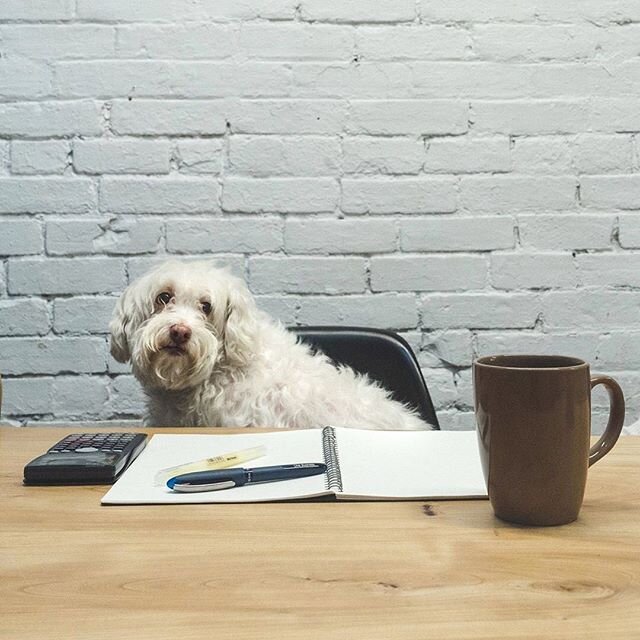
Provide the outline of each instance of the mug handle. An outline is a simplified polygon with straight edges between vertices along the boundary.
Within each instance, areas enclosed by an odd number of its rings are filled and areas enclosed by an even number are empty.
[[[589,466],[594,464],[610,451],[617,441],[621,432],[623,426],[625,414],[625,402],[623,393],[618,383],[612,377],[602,375],[591,377],[591,389],[600,384],[604,385],[609,395],[610,409],[608,422],[604,432],[600,438],[590,450],[589,455]]]

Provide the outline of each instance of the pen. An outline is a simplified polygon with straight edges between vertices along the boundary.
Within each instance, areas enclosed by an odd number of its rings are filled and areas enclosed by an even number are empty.
[[[248,484],[286,480],[316,475],[326,472],[326,465],[322,463],[299,463],[295,464],[281,465],[250,468],[232,468],[228,469],[196,472],[179,475],[169,479],[166,484],[170,489],[180,492],[193,492],[219,490],[231,488]]]

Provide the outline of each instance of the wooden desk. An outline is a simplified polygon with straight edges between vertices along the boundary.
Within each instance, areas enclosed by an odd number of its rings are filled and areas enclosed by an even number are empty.
[[[104,487],[37,488],[21,486],[22,466],[72,429],[4,429],[0,429],[0,638],[8,640],[53,639],[214,639],[241,638],[316,639],[474,638],[563,639],[639,638],[640,630],[640,438],[624,437],[610,455],[591,469],[585,503],[579,521],[566,527],[531,529],[511,526],[494,519],[487,501],[352,503],[319,502],[270,504],[100,507]]]

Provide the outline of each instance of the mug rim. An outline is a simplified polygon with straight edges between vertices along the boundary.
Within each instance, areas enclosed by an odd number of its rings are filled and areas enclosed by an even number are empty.
[[[474,365],[491,369],[507,369],[515,371],[548,371],[552,370],[559,371],[578,369],[589,366],[587,362],[579,358],[571,356],[555,355],[527,354],[503,354],[499,355],[492,355],[480,357],[475,360]],[[534,364],[537,362],[541,363],[548,362],[548,365]]]

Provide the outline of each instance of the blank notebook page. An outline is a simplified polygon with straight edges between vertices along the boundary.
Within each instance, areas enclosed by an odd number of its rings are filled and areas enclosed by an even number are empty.
[[[486,487],[482,470],[475,431],[437,431],[421,432],[411,431],[395,432],[337,429],[338,452],[342,477],[343,495],[363,498],[458,497],[486,497]]]

